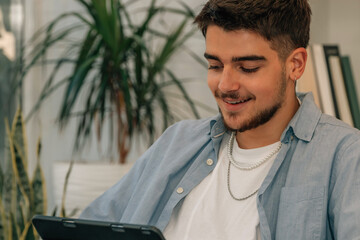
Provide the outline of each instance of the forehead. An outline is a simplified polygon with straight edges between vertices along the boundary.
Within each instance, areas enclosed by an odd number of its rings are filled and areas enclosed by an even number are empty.
[[[277,58],[277,52],[273,50],[270,46],[270,42],[265,39],[259,34],[248,30],[244,30],[226,31],[216,25],[212,25],[208,27],[206,35],[206,53],[217,56],[221,59],[231,59],[235,57],[240,57],[254,55],[264,56],[267,59],[272,59]]]

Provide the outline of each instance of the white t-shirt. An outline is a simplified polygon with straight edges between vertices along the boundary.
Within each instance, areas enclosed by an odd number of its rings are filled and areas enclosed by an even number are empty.
[[[251,239],[255,240],[260,239],[259,228],[259,218],[256,203],[256,194],[246,200],[236,201],[230,196],[227,185],[227,180],[229,161],[227,154],[227,145],[230,137],[227,133],[223,139],[219,153],[219,160],[213,171],[197,186],[189,193],[185,199],[176,206],[172,214],[171,219],[163,234],[167,240],[199,240],[204,239],[208,240],[217,239],[221,240],[232,239]],[[276,156],[276,154],[260,166],[252,170],[241,170],[231,165],[230,170],[230,184],[231,190],[236,198],[248,196],[259,188],[267,174]],[[254,163],[259,161],[267,156],[279,146],[280,142],[256,149],[240,149],[235,139],[233,149],[233,158],[238,162]]]

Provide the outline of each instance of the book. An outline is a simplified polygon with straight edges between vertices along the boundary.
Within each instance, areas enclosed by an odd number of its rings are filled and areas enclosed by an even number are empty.
[[[328,69],[325,57],[324,49],[322,45],[320,44],[313,44],[311,47],[314,63],[316,75],[318,89],[319,91],[319,98],[321,103],[322,109],[322,111],[326,114],[336,117],[335,108],[333,99],[333,95],[331,89],[329,77]]]
[[[307,57],[307,61],[305,69],[303,74],[301,78],[297,80],[296,87],[296,91],[301,92],[312,92],[314,97],[314,100],[316,104],[319,108],[323,110],[320,99],[318,87],[316,76],[316,73],[314,68],[313,55],[310,47],[306,48],[308,56]]]
[[[330,63],[330,57],[332,56],[336,56],[340,57],[340,51],[338,45],[323,45],[324,54],[328,72],[330,87],[333,98],[334,105],[335,115],[337,118],[341,119],[339,105],[339,99],[337,99],[336,91],[335,86],[334,80],[332,74]]]
[[[356,128],[360,129],[360,112],[359,101],[358,96],[356,91],[356,87],[353,75],[349,56],[343,56],[340,58],[341,62],[342,68],[345,87],[347,94],[348,99],[351,112],[354,125]]]
[[[345,87],[342,70],[341,64],[339,56],[329,56],[328,61],[329,59],[329,66],[336,99],[337,99],[337,108],[339,112],[340,119],[346,123],[352,126],[354,126],[351,112]]]

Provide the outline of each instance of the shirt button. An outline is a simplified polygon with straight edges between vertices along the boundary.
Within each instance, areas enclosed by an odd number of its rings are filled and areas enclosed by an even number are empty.
[[[181,187],[178,187],[180,188],[176,188],[178,189],[176,190],[178,194],[182,194],[184,191],[185,190]]]
[[[214,162],[212,159],[207,159],[206,163],[208,166],[212,166]]]

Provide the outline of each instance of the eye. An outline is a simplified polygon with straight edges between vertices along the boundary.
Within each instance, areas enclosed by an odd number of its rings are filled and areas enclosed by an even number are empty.
[[[209,65],[208,68],[210,70],[217,70],[222,68],[222,66],[216,65]]]
[[[258,71],[260,67],[250,68],[240,67],[243,72],[248,73],[253,73]]]

